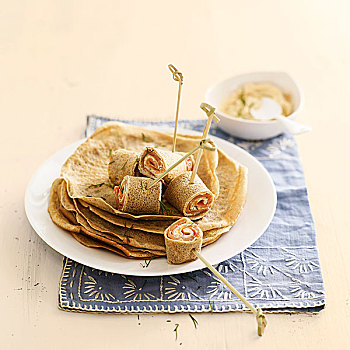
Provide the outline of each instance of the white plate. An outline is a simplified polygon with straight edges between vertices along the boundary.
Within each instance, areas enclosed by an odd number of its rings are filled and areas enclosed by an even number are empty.
[[[84,140],[81,140],[61,150],[49,158],[36,172],[28,185],[25,196],[25,208],[28,219],[36,233],[51,247],[58,252],[82,264],[109,272],[142,276],[152,276],[176,274],[201,269],[205,266],[199,260],[181,265],[169,265],[165,258],[153,259],[147,268],[142,267],[143,260],[126,259],[110,252],[100,249],[88,248],[77,242],[69,233],[55,225],[51,220],[47,211],[50,187],[54,179],[59,177],[61,167],[66,160]],[[231,157],[248,168],[248,187],[246,204],[238,220],[231,230],[223,235],[218,241],[202,249],[203,256],[212,264],[216,264],[234,256],[249,246],[261,236],[272,220],[277,203],[276,191],[272,180],[265,168],[253,157],[248,153],[240,148],[224,140],[211,136],[218,146]]]

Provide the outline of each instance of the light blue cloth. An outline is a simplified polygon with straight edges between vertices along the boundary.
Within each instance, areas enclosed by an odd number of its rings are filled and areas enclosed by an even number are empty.
[[[263,164],[273,178],[277,191],[278,200],[276,213],[270,225],[263,235],[249,248],[230,259],[218,264],[217,269],[255,306],[271,312],[318,312],[325,307],[325,294],[316,244],[316,234],[307,194],[303,171],[299,158],[295,140],[291,135],[283,134],[270,140],[259,142],[249,142],[231,137],[213,125],[211,129],[212,134],[234,143],[249,152]],[[62,275],[59,288],[59,308],[70,311],[115,312],[218,312],[247,310],[245,306],[205,268],[194,272],[170,276],[146,277],[129,276],[107,273],[84,266],[64,257]],[[88,116],[86,136],[90,136],[97,127],[110,119]],[[205,121],[180,121],[180,127],[203,132]],[[139,122],[128,123],[149,127],[172,126],[170,122],[151,123]]]

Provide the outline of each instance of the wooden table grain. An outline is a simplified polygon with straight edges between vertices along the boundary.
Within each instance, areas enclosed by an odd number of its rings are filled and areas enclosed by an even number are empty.
[[[0,1],[0,67],[1,159],[0,217],[1,223],[0,248],[0,349],[7,349],[184,349],[314,349],[347,348],[350,325],[350,292],[349,171],[350,27],[348,17],[350,6],[348,1],[297,0],[291,1],[266,0],[228,1],[86,1]],[[303,90],[305,101],[299,120],[314,127],[311,133],[296,137],[304,167],[312,210],[316,223],[318,244],[327,297],[327,309],[316,315],[268,315],[268,327],[262,339],[256,335],[255,320],[251,314],[197,314],[198,328],[194,329],[192,321],[187,314],[141,315],[139,321],[136,315],[104,316],[60,311],[57,307],[57,290],[62,258],[37,236],[26,219],[23,203],[25,189],[33,173],[51,154],[82,137],[87,113],[128,119],[169,120],[174,117],[177,88],[167,68],[168,63],[174,63],[184,74],[180,119],[204,118],[199,106],[209,86],[227,77],[246,72],[266,70],[286,71],[296,78]],[[173,330],[175,323],[179,324],[177,341]]]

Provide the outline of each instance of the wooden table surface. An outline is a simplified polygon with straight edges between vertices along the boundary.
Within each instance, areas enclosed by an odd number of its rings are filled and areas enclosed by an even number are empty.
[[[0,349],[153,349],[296,349],[329,349],[333,345],[345,350],[350,329],[350,294],[349,169],[350,31],[349,18],[350,6],[348,1],[295,0],[200,1],[10,1],[1,0],[0,9],[0,59],[1,163],[0,214],[1,222],[0,253]],[[298,80],[303,90],[305,101],[299,120],[314,127],[311,133],[297,137],[316,225],[318,244],[327,297],[327,308],[317,315],[268,315],[269,325],[262,339],[255,334],[255,320],[251,314],[197,314],[198,329],[194,329],[192,321],[187,314],[141,315],[139,322],[136,315],[103,316],[59,311],[57,307],[57,290],[62,258],[38,237],[26,219],[23,203],[25,189],[33,173],[51,154],[82,137],[87,113],[127,119],[168,120],[173,118],[177,85],[172,81],[167,67],[167,63],[173,63],[184,72],[184,82],[181,118],[194,119],[204,117],[198,106],[209,86],[227,77],[250,71],[273,70],[287,71]],[[177,341],[173,331],[175,322],[179,324]]]

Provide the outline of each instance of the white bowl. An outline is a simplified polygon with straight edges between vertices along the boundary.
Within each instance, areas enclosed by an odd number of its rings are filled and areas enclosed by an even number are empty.
[[[302,99],[301,92],[297,84],[291,76],[284,72],[253,72],[255,73],[243,74],[227,79],[208,89],[204,100],[209,104],[217,108],[216,113],[220,119],[218,127],[233,136],[249,140],[261,140],[271,138],[284,132],[282,126],[277,120],[265,121],[246,120],[241,118],[234,117],[220,111],[220,107],[224,99],[232,92],[245,83],[251,82],[258,83],[267,82],[275,85],[291,95],[293,106],[293,113],[287,118],[295,119],[302,105]]]

